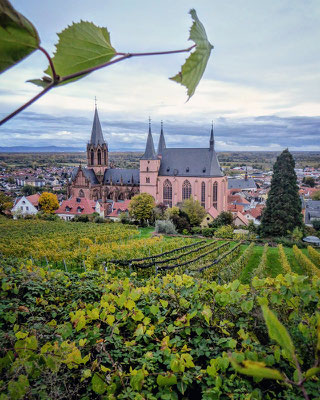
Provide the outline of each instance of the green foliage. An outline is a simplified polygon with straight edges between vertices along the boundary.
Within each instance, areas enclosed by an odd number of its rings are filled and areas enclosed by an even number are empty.
[[[23,186],[23,187],[21,191],[23,195],[28,196],[32,195],[36,193],[37,193],[37,188],[31,185],[27,185]]]
[[[219,238],[233,239],[233,231],[234,230],[232,226],[228,225],[223,225],[225,226],[222,226],[215,231],[215,236]]]
[[[15,10],[7,0],[1,0],[0,5],[0,72],[2,72],[14,65],[29,55],[38,48],[40,42],[37,31],[29,20]]]
[[[3,193],[4,192],[0,191],[0,214],[2,214],[6,211],[11,209],[13,206],[13,204],[11,198]]]
[[[302,239],[304,235],[303,236],[303,231],[297,227],[296,226],[292,232],[291,231],[291,236],[292,240],[296,242],[301,240]]]
[[[210,227],[217,228],[221,226],[228,225],[232,225],[233,223],[233,216],[231,212],[223,211],[218,216],[218,217],[213,220],[212,223],[209,224]]]
[[[176,232],[176,230],[174,224],[169,220],[157,220],[155,224],[155,232],[158,233],[171,234],[175,234]]]
[[[320,255],[319,251],[318,251],[314,248],[311,246],[307,246],[308,252],[311,258],[315,264],[316,266],[320,267]]]
[[[314,178],[310,176],[306,176],[308,177],[303,177],[302,182],[303,183],[308,186],[312,188],[315,187],[316,183]]]
[[[129,206],[129,212],[132,217],[138,221],[139,221],[140,225],[144,225],[147,221],[151,219],[153,214],[153,208],[155,207],[155,203],[154,199],[150,194],[146,193],[141,193],[141,194],[134,196],[131,200]]]
[[[273,169],[273,175],[271,183],[271,187],[267,200],[266,207],[263,212],[259,232],[264,236],[286,236],[288,231],[293,231],[296,227],[301,228],[302,226],[301,201],[299,195],[296,175],[294,170],[295,164],[294,160],[290,152],[286,149],[278,157]]]
[[[205,30],[201,22],[200,22],[194,9],[191,9],[189,13],[194,21],[190,31],[189,41],[190,40],[194,41],[196,45],[196,49],[188,58],[178,74],[170,79],[182,84],[187,88],[187,93],[190,99],[194,93],[196,88],[198,84],[201,79],[204,72],[213,47],[208,40]]]
[[[32,263],[16,265],[2,259],[0,266],[1,285],[0,328],[0,364],[3,394],[9,398],[93,398],[97,395],[121,399],[144,398],[160,398],[167,395],[188,398],[212,398],[213,393],[220,398],[248,399],[262,391],[264,398],[299,398],[299,386],[264,383],[263,378],[282,380],[292,376],[295,366],[286,360],[296,355],[305,372],[304,388],[311,398],[315,398],[319,382],[319,368],[314,367],[314,356],[320,349],[320,318],[317,313],[320,297],[320,280],[316,276],[312,280],[293,274],[260,280],[254,288],[236,281],[221,285],[204,279],[197,279],[187,275],[168,274],[163,276],[153,276],[143,281],[137,279],[135,274],[124,278],[111,271],[107,274],[95,273],[73,274],[35,267]],[[262,315],[260,304],[272,304],[275,314],[264,305]],[[232,367],[239,370],[238,377]]]
[[[54,57],[52,59],[56,72],[59,76],[64,77],[105,63],[109,61],[116,55],[116,51],[112,46],[110,40],[110,34],[106,28],[99,27],[90,22],[84,21],[73,24],[58,34],[59,40]],[[44,72],[54,78],[50,66]],[[34,84],[39,84],[36,80]],[[82,75],[78,79],[86,75]],[[47,78],[44,82],[48,82]]]
[[[318,190],[314,192],[311,197],[312,197],[312,200],[320,200],[320,190]]]
[[[191,227],[192,226],[196,226],[200,225],[202,221],[206,214],[206,212],[204,208],[203,208],[198,200],[193,199],[192,195],[189,199],[184,200],[181,206],[181,210],[186,213],[189,219]]]

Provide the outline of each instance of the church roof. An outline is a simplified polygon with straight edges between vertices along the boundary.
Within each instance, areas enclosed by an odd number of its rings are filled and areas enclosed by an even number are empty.
[[[155,152],[154,144],[152,135],[151,130],[151,126],[149,121],[149,129],[146,146],[145,152],[141,159],[142,160],[157,160],[157,156]]]
[[[91,184],[99,184],[99,182],[97,179],[93,169],[90,169],[82,167],[83,168],[81,168],[85,176]],[[72,172],[71,175],[71,180],[73,181],[78,173],[79,167],[75,167]]]
[[[168,176],[213,177],[220,177],[224,176],[217,158],[216,152],[207,148],[167,148],[162,151],[161,167],[160,165],[159,176]]]
[[[111,180],[113,184],[121,183],[121,179],[122,177],[123,184],[126,185],[139,185],[140,181],[140,173],[139,169],[121,169],[116,168],[112,169],[109,169],[105,171],[104,180],[103,184],[111,184]]]
[[[105,144],[105,140],[104,140],[100,122],[97,110],[97,108],[95,108],[95,112],[94,117],[92,129],[90,143],[91,144],[95,146]]]
[[[228,178],[228,189],[242,189],[242,190],[251,188],[256,190],[257,186],[253,178],[243,179],[232,178]]]

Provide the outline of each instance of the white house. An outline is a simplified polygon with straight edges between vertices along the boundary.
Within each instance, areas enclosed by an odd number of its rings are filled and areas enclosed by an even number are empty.
[[[18,217],[19,216],[34,215],[38,213],[38,203],[40,195],[39,193],[36,194],[28,196],[23,196],[16,199],[13,207],[11,210],[14,219],[17,219]]]

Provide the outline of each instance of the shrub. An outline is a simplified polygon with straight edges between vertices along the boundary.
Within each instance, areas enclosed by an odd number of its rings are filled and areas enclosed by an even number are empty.
[[[104,218],[100,216],[96,216],[93,220],[93,222],[98,223],[105,223],[105,219]]]
[[[72,221],[75,222],[89,222],[89,216],[85,214],[81,215],[76,215],[73,219]]]
[[[227,238],[232,239],[233,237],[233,230],[234,230],[232,226],[230,225],[225,225],[227,226],[222,226],[215,231],[215,236],[219,238]]]
[[[215,231],[215,229],[207,227],[208,228],[203,228],[202,231],[202,235],[206,237],[212,237],[214,235]]]
[[[156,233],[172,234],[176,234],[176,230],[174,225],[172,221],[168,220],[157,220],[155,224],[155,229]]]
[[[191,230],[192,234],[199,235],[202,233],[202,228],[200,227],[192,227]]]
[[[320,220],[316,220],[312,222],[313,228],[317,231],[319,231],[320,229]]]
[[[183,233],[183,230],[187,230],[189,233],[190,229],[190,225],[188,221],[185,217],[183,217],[176,215],[172,215],[172,217],[170,218],[179,233]]]

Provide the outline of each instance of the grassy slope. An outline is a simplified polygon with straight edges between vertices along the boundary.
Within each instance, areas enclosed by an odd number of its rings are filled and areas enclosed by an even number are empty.
[[[278,251],[278,249],[273,247],[269,247],[268,249],[267,256],[267,267],[265,271],[265,276],[268,276],[275,277],[281,273],[283,273],[283,269],[280,262]]]
[[[255,246],[254,249],[253,253],[249,260],[247,264],[244,268],[239,278],[242,283],[248,283],[251,281],[252,277],[252,272],[259,264],[260,260],[263,250],[263,246]]]

